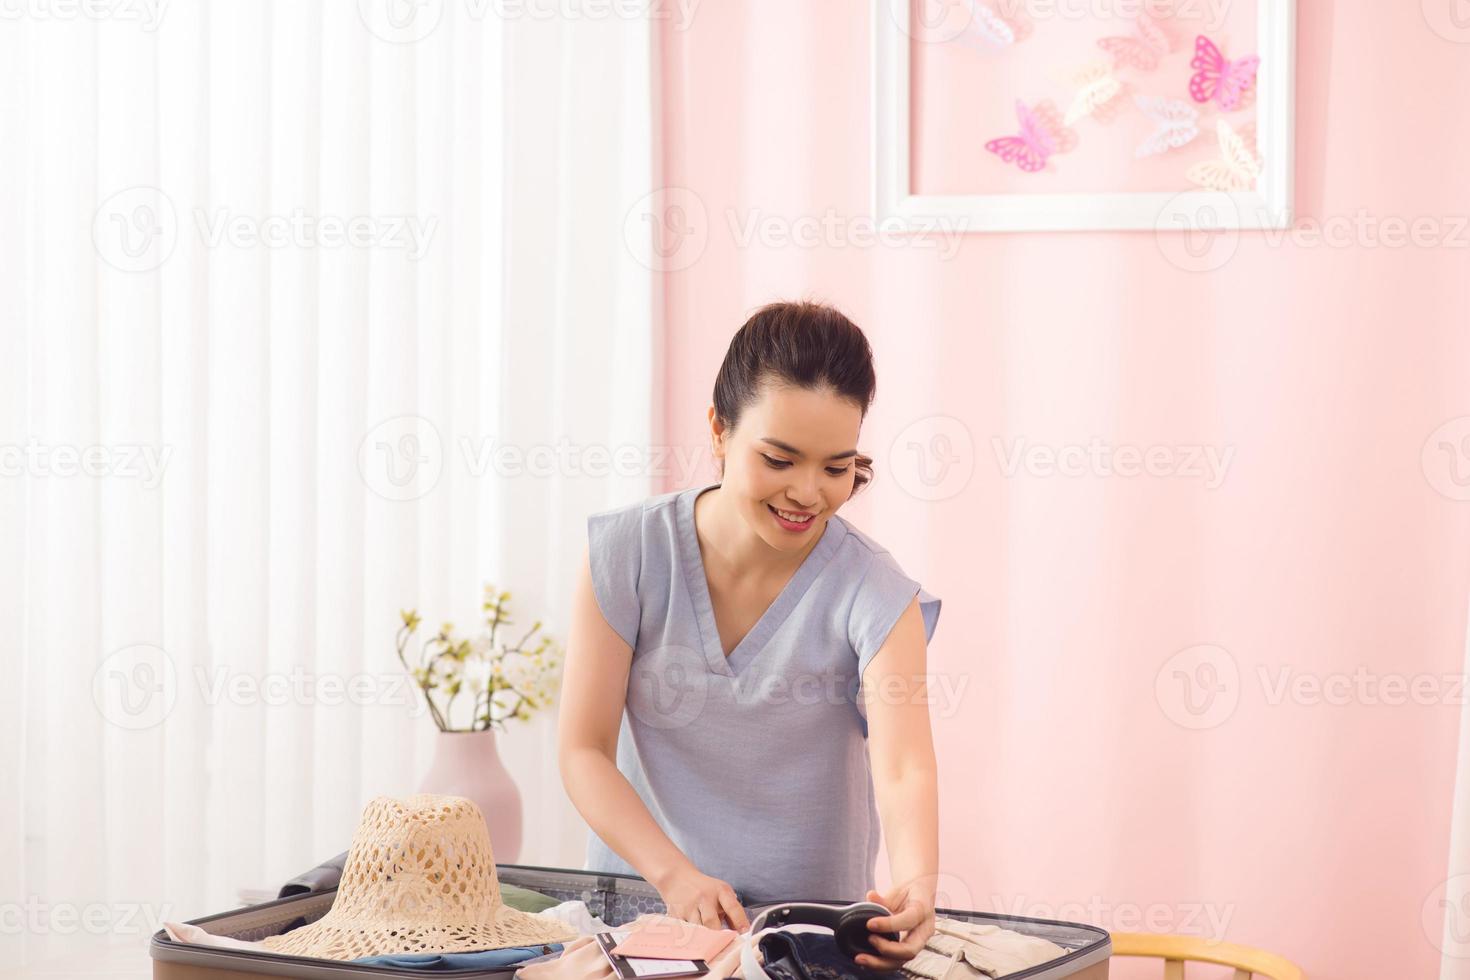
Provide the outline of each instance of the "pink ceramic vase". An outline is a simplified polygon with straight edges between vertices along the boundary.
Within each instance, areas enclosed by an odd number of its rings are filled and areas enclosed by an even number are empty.
[[[440,731],[437,735],[433,762],[420,787],[420,792],[465,797],[477,805],[485,818],[496,863],[516,863],[522,840],[522,803],[520,793],[498,754],[495,730],[469,732]]]

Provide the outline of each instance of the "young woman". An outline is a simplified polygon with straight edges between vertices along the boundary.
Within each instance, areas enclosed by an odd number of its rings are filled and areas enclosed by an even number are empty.
[[[671,915],[713,927],[748,927],[741,902],[876,900],[890,910],[869,929],[899,933],[900,942],[874,937],[881,957],[865,956],[860,965],[891,970],[918,953],[933,931],[937,860],[937,778],[924,685],[926,645],[935,628],[941,602],[904,574],[892,555],[836,513],[872,477],[871,459],[854,448],[876,388],[871,350],[860,329],[836,310],[811,303],[782,304],[760,309],[734,336],[716,379],[708,421],[722,480],[590,516],[588,553],[576,589],[559,713],[559,764],[568,795],[590,826],[586,868],[640,875],[656,886]],[[880,828],[886,840],[894,888],[884,896],[872,888]]]

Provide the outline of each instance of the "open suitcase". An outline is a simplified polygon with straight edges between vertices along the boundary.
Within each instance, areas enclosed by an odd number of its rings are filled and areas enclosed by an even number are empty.
[[[444,974],[267,953],[255,953],[177,943],[160,930],[149,942],[154,980],[260,980],[265,977],[313,978],[317,980],[365,980],[369,978],[420,978]],[[664,905],[655,887],[639,877],[609,873],[501,863],[495,870],[500,881],[543,893],[562,901],[583,900],[592,915],[612,926],[620,926],[647,912],[664,912]],[[1027,970],[1008,975],[1007,980],[1107,980],[1111,944],[1108,932],[1089,925],[999,915],[966,910],[938,909],[940,915],[994,925],[1046,938],[1069,950],[1066,956]],[[188,921],[211,933],[254,942],[279,932],[300,918],[310,923],[329,911],[336,894],[335,889],[281,899]],[[455,977],[511,979],[515,971],[533,960],[496,969],[452,972]],[[750,916],[771,903],[745,904]],[[832,899],[791,899],[846,904]]]

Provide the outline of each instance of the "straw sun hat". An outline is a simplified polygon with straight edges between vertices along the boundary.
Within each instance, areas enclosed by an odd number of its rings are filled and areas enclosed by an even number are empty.
[[[399,953],[468,952],[569,941],[578,933],[556,920],[519,911],[503,904],[486,824],[477,805],[461,797],[419,794],[405,798],[377,797],[368,803],[352,841],[334,903],[320,920],[262,941],[263,948],[275,953],[340,960]]]

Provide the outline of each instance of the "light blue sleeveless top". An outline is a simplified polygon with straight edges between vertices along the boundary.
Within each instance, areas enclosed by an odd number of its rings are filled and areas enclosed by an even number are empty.
[[[669,493],[588,517],[590,565],[595,596],[606,621],[634,650],[616,761],[661,828],[703,873],[728,881],[747,902],[808,900],[858,901],[872,888],[881,828],[868,764],[866,714],[856,694],[863,671],[915,595],[919,597],[926,638],[932,638],[942,602],[906,576],[890,553],[835,514],[795,574],[727,659],[721,648],[694,523],[694,497],[717,483]],[[591,831],[584,869],[638,873]]]

